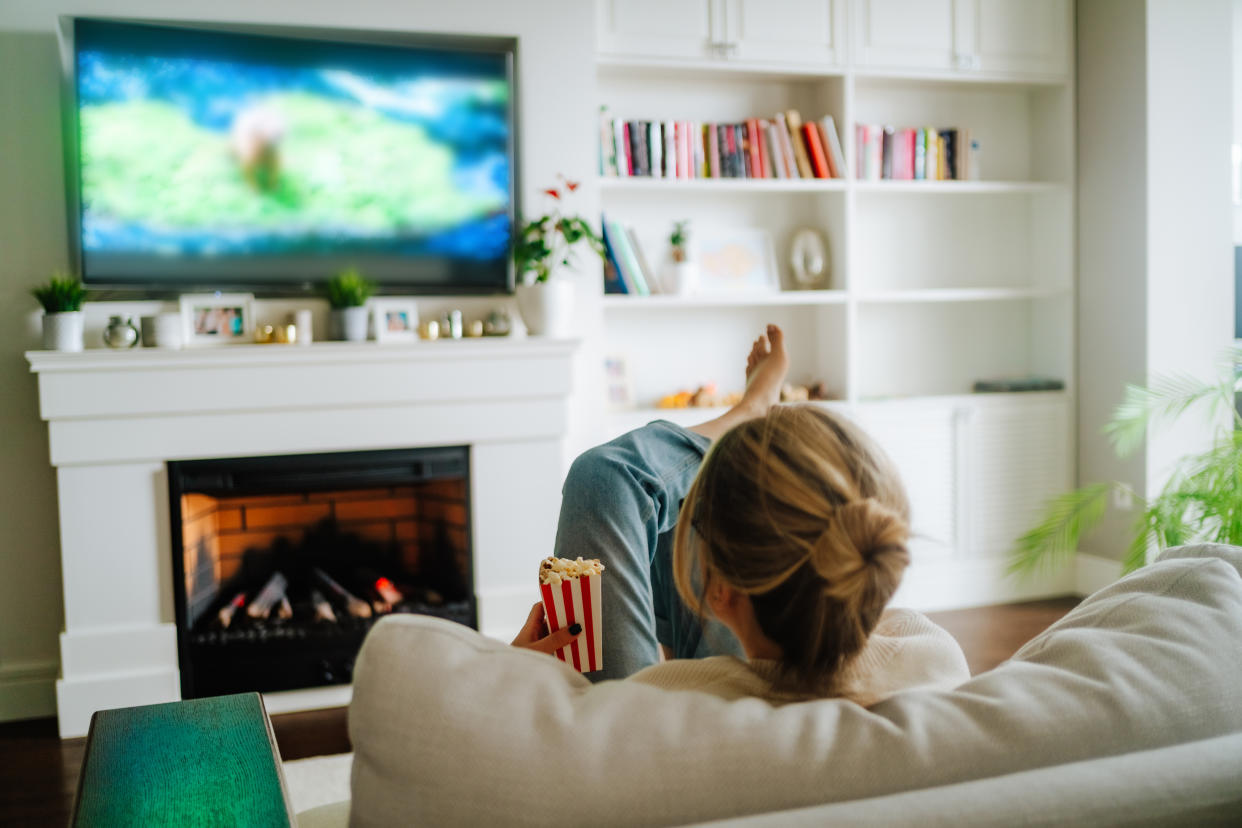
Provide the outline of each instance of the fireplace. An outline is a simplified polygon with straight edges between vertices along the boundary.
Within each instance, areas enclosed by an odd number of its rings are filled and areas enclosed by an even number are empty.
[[[390,612],[431,614],[477,628],[470,532],[469,453],[466,447],[429,448],[168,462],[175,614],[182,697],[189,698],[248,691],[277,691],[349,683],[356,654],[370,626]]]

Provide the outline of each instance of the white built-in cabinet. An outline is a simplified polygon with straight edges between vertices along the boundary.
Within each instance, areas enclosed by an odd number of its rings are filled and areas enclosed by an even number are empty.
[[[797,61],[807,65],[834,65],[841,60],[845,29],[844,0],[601,0],[598,33],[598,53],[614,57],[663,58],[688,60],[781,61]]]
[[[1070,0],[859,0],[855,4],[854,45],[856,66],[872,69],[904,68],[986,74],[1022,73],[1058,76],[1066,74],[1069,54]]]
[[[627,364],[638,407],[609,415],[608,437],[661,416],[687,425],[710,417],[713,411],[655,409],[662,395],[712,382],[723,391],[739,389],[748,343],[769,320],[787,330],[794,383],[824,382],[838,399],[825,404],[864,425],[893,456],[910,491],[916,535],[915,564],[950,566],[938,584],[989,577],[985,591],[970,591],[970,600],[1001,600],[1033,593],[1003,576],[1006,553],[1046,498],[1074,484],[1074,107],[1072,2],[1061,0],[599,0],[597,79],[601,105],[619,119],[735,122],[797,108],[805,118],[831,114],[839,127],[849,170],[854,171],[854,123],[966,128],[979,144],[978,181],[946,181],[598,179],[604,214],[631,228],[656,270],[667,254],[668,230],[676,220],[690,219],[692,229],[762,228],[773,238],[782,291],[745,296],[603,296],[602,350]],[[828,237],[831,280],[816,290],[798,289],[791,279],[789,245],[794,232],[808,226]],[[972,394],[975,380],[1030,374],[1059,378],[1066,390],[1036,393]],[[952,594],[919,603],[952,605]]]

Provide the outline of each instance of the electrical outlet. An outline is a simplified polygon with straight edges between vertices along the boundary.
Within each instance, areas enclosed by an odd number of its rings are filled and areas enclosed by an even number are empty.
[[[1133,507],[1133,498],[1131,493],[1128,489],[1118,488],[1114,488],[1112,494],[1112,503],[1114,508],[1120,511],[1130,511]]]

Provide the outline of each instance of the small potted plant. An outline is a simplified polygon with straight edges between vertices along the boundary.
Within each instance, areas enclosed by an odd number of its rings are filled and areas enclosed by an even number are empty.
[[[543,191],[554,203],[554,209],[538,218],[522,223],[518,230],[514,246],[517,304],[530,334],[565,337],[572,331],[574,283],[566,277],[575,260],[575,250],[584,244],[599,257],[604,256],[604,247],[601,239],[582,217],[563,215],[560,210],[563,199],[561,188],[553,187]],[[558,176],[564,185],[564,196],[573,193],[580,184]]]
[[[357,269],[351,267],[331,278],[327,283],[325,293],[332,310],[332,321],[338,336],[346,341],[357,342],[366,341],[368,337],[369,310],[366,305],[375,290],[375,284],[364,278]]]
[[[32,289],[32,293],[42,306],[45,312],[43,319],[43,348],[50,350],[74,352],[83,350],[83,315],[81,308],[85,294],[85,289],[77,277],[61,272],[55,272],[46,285]]]
[[[691,294],[698,288],[698,266],[691,258],[689,248],[689,220],[676,221],[669,237],[669,256],[665,270],[664,287],[666,292],[676,294]]]

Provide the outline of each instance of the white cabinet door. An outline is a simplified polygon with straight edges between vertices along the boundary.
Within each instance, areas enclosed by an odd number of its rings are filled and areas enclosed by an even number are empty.
[[[972,0],[971,36],[962,48],[971,54],[971,70],[986,72],[1063,75],[1067,72],[1069,47],[1070,11],[1068,0]]]
[[[844,62],[844,22],[845,0],[725,0],[726,48],[730,58],[747,61],[793,63],[809,66],[839,65]]]
[[[1008,557],[1017,538],[1033,527],[1041,516],[1048,500],[1073,486],[1069,405],[1066,397],[1054,396],[979,403],[974,409],[967,428],[968,471],[964,493],[968,512],[972,515],[965,544],[969,555],[983,557]]]
[[[952,406],[931,402],[927,404],[860,405],[854,413],[855,421],[885,452],[897,468],[910,501],[912,538],[909,545],[913,562],[923,563],[951,558],[959,549],[959,434],[957,413]]]
[[[723,0],[600,0],[598,7],[598,52],[603,55],[646,58],[684,58],[699,59],[715,57],[717,53],[716,45],[725,42]]]
[[[854,27],[854,51],[857,65],[878,68],[910,68],[936,70],[951,70],[958,66],[962,35],[969,31],[964,16],[969,13],[968,0],[857,0]]]

